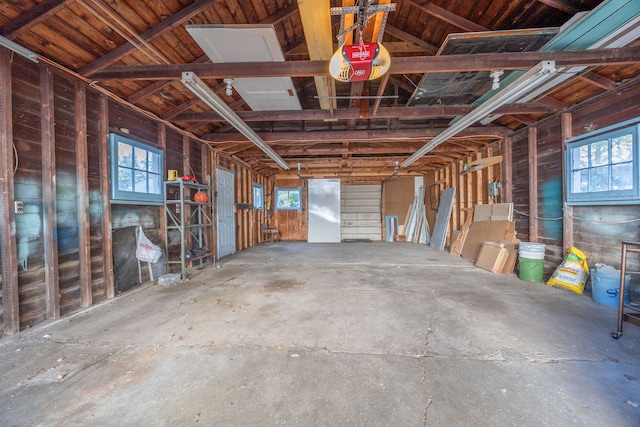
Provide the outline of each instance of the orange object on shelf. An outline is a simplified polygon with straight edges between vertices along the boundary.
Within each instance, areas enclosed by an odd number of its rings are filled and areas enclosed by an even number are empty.
[[[208,202],[209,198],[207,193],[201,190],[197,191],[193,197],[193,199],[194,201],[200,203],[204,203]]]

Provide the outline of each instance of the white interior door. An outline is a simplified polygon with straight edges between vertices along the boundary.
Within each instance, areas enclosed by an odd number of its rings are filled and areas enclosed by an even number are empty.
[[[310,179],[308,182],[308,242],[340,242],[340,179]]]
[[[217,259],[236,252],[235,221],[235,217],[233,208],[234,204],[234,174],[228,171],[216,168],[216,191],[217,195],[216,199],[217,213]]]

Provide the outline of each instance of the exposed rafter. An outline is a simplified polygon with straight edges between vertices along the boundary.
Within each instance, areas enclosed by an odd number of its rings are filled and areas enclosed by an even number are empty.
[[[395,58],[389,72],[393,74],[405,74],[431,72],[478,71],[529,69],[545,59],[555,61],[558,67],[611,65],[631,64],[640,62],[640,50],[635,47],[573,51],[502,53],[464,55],[426,56],[403,58]],[[193,71],[203,78],[222,78],[232,75],[236,77],[274,77],[285,76],[298,77],[327,75],[328,61],[311,60],[269,63],[182,64],[131,66],[113,66],[94,74],[92,78],[98,80],[118,79],[123,80],[142,80],[179,79],[183,71]]]

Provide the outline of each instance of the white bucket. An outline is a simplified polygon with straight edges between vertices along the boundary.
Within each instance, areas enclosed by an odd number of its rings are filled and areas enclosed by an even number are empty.
[[[518,247],[518,250],[520,258],[531,259],[535,259],[537,260],[545,258],[545,246],[544,244],[528,242],[521,242]]]
[[[545,244],[536,243],[528,242],[521,242],[519,245],[519,251],[520,253],[524,252],[531,253],[535,252],[538,253],[542,253],[544,256],[545,250]],[[531,258],[533,257],[529,257],[527,258]]]
[[[544,259],[545,257],[545,252],[529,251],[527,251],[519,250],[519,256],[520,258],[531,259]]]

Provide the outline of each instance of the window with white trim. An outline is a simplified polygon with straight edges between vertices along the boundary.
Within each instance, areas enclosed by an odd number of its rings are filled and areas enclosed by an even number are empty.
[[[275,187],[275,198],[276,204],[275,209],[276,211],[283,210],[296,210],[301,213],[302,209],[302,191],[301,187],[289,188],[281,188]]]
[[[260,184],[256,183],[253,183],[253,205],[255,210],[263,209],[264,207],[264,186]]]
[[[638,137],[640,129],[640,118],[633,121],[627,122],[576,138],[567,141],[566,165],[567,203],[574,205],[621,204],[634,204],[640,202],[640,187],[639,168],[640,162]]]
[[[162,172],[163,162],[163,152],[157,148],[111,132],[110,137],[112,202],[116,203],[163,204]]]

